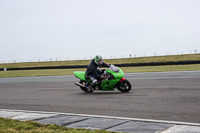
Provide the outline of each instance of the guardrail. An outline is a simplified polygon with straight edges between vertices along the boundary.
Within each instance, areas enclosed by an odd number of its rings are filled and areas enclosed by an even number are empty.
[[[197,60],[193,61],[178,61],[162,62],[158,62],[142,63],[130,63],[118,64],[114,64],[115,66],[122,67],[129,67],[144,66],[154,66],[169,65],[180,65],[195,64],[200,64],[200,60]],[[34,67],[18,68],[6,68],[7,71],[14,70],[32,70],[47,69],[66,69],[81,68],[87,68],[88,65],[76,65],[72,66],[52,66],[38,67]],[[4,71],[6,69],[4,68],[0,68],[0,71]]]

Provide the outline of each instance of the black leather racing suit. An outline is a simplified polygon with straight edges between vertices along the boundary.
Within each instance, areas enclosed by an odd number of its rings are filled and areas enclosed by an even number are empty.
[[[99,73],[98,75],[97,68],[99,67],[95,62],[93,58],[90,64],[87,68],[86,73],[86,77],[90,78],[92,80],[96,80],[94,79],[100,80],[101,79],[101,75]],[[106,67],[109,67],[109,65],[103,62],[104,63],[100,66]]]

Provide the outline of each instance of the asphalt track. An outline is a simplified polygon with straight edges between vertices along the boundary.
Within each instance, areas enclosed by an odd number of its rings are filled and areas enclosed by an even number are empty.
[[[69,113],[98,115],[137,118],[161,120],[176,121],[187,122],[200,123],[200,71],[185,71],[181,72],[165,72],[143,73],[129,73],[124,75],[132,83],[132,90],[128,93],[122,93],[118,91],[113,91],[105,92],[97,91],[91,94],[84,93],[78,87],[74,85],[74,81],[79,81],[73,76],[57,76],[13,78],[0,78],[0,109],[32,110],[35,111],[45,111]]]

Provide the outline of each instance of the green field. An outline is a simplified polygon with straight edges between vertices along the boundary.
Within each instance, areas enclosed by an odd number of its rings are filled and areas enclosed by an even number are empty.
[[[106,63],[111,64],[132,63],[136,63],[155,62],[176,61],[200,60],[200,54],[192,54],[190,55],[181,55],[165,56],[147,57],[135,58],[115,59],[104,60]],[[48,69],[44,70],[26,70],[6,71],[0,71],[0,77],[19,77],[38,76],[46,76],[67,75],[73,75],[74,70],[75,71],[84,71],[87,69]],[[122,70],[126,73],[150,72],[154,72],[173,71],[183,71],[200,70],[200,64],[192,64],[190,65],[173,65],[155,66],[125,67],[121,67]],[[22,63],[18,63],[0,64],[0,68],[15,68],[32,67],[53,66],[75,65],[87,65],[91,62],[88,60],[80,60],[78,61],[67,61],[47,62],[36,62]]]
[[[186,54],[184,55],[179,55],[163,56],[159,56],[145,57],[131,58],[113,59],[106,59],[103,61],[109,64],[115,64],[132,63],[139,63],[156,62],[160,62],[177,61],[200,60],[200,54]],[[53,66],[60,66],[77,65],[88,65],[90,62],[90,60],[75,60],[73,61],[61,61],[37,62],[32,62],[16,63],[12,63],[0,64],[0,68],[17,68],[32,67],[36,67]]]
[[[22,121],[9,119],[1,118],[0,116],[0,133],[114,133],[116,132],[111,132],[103,130],[94,130],[78,129],[68,128],[56,125],[51,124],[47,124],[43,125],[32,121]]]
[[[38,76],[49,76],[66,75],[73,75],[73,72],[76,71],[84,71],[87,69],[48,69],[44,70],[26,70],[8,71],[0,71],[0,77],[21,77]],[[133,67],[121,67],[122,70],[126,73],[130,73],[147,72],[155,72],[172,71],[187,71],[196,70],[200,70],[200,64],[195,64],[191,65],[175,65],[157,66],[151,66]]]

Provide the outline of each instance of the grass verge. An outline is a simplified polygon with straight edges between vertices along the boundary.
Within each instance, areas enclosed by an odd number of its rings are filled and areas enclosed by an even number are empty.
[[[48,69],[44,70],[26,70],[8,71],[0,71],[0,77],[22,77],[39,76],[50,76],[67,75],[73,75],[73,72],[76,71],[84,71],[87,69]],[[156,72],[173,71],[187,71],[196,70],[200,70],[200,64],[194,64],[190,65],[174,65],[156,66],[150,66],[132,67],[121,67],[122,70],[126,73],[131,73],[148,72]]]
[[[187,61],[200,60],[200,54],[187,54],[183,55],[177,55],[161,56],[143,57],[131,58],[113,59],[105,59],[104,61],[109,64],[116,64],[133,63],[142,63],[157,62],[161,62],[178,61]],[[10,63],[0,64],[0,68],[19,68],[32,67],[36,67],[53,66],[64,66],[81,65],[89,65],[90,61],[91,60],[75,60],[73,61],[58,61],[40,62],[33,62],[15,63]]]
[[[0,117],[0,133],[114,133],[116,132],[111,132],[103,130],[95,130],[77,129],[64,127],[52,124],[47,124],[43,125],[32,121],[21,121],[17,120],[7,119]]]

